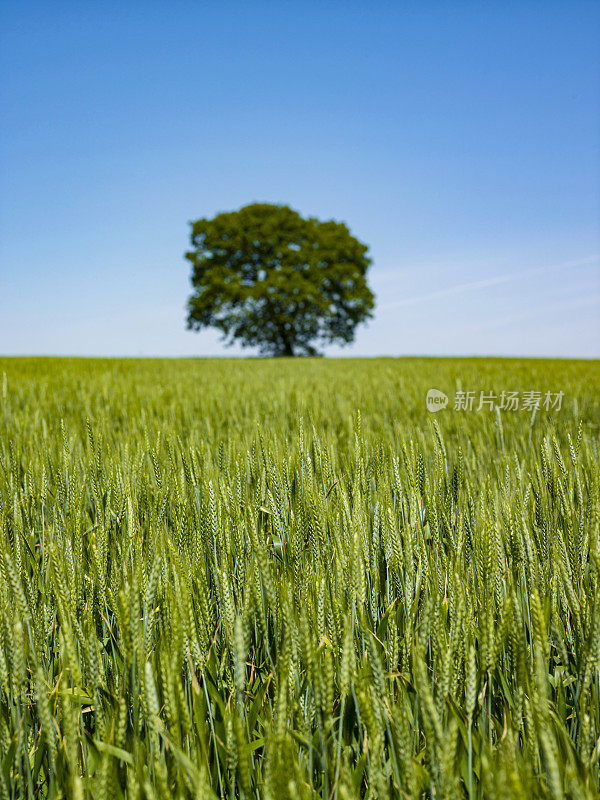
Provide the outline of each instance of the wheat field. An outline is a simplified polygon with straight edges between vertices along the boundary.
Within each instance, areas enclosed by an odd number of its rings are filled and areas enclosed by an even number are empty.
[[[121,360],[2,359],[0,454],[0,798],[158,798],[234,798],[350,800],[354,798],[590,798],[600,796],[600,362],[483,359]],[[478,409],[480,392],[563,392],[561,408]],[[430,387],[449,394],[449,407],[432,415],[424,403]],[[474,391],[473,410],[454,410],[451,399],[458,392]]]

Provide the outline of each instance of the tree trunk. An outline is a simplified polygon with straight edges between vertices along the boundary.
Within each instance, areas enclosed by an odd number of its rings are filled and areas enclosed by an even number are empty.
[[[283,355],[288,356],[294,356],[294,352],[292,343],[288,340],[286,339],[284,342],[284,348]]]

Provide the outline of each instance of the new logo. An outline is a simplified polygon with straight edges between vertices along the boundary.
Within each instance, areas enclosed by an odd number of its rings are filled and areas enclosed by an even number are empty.
[[[433,413],[437,412],[445,408],[448,403],[448,396],[439,390],[432,388],[428,390],[426,397],[426,404],[429,411]]]

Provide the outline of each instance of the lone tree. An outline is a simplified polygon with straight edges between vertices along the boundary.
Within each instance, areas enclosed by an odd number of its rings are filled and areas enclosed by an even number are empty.
[[[371,261],[367,255],[368,247],[353,237],[345,224],[334,221],[322,222],[313,217],[305,218],[287,206],[266,204],[251,204],[234,212],[217,214],[213,219],[200,219],[192,223],[191,242],[193,249],[185,254],[192,265],[191,282],[194,290],[188,301],[187,328],[198,330],[211,326],[221,330],[228,345],[238,341],[244,347],[257,347],[263,355],[317,355],[314,342],[347,344],[353,341],[356,325],[372,316],[374,297],[366,282],[366,274]]]

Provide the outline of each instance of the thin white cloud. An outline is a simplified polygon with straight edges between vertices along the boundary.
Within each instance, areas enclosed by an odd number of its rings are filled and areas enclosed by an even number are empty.
[[[414,305],[461,293],[467,291],[485,288],[513,281],[528,276],[546,273],[558,269],[568,269],[574,267],[591,265],[600,263],[600,255],[593,255],[582,258],[571,260],[548,266],[539,267],[512,273],[508,273],[479,280],[459,284],[432,292],[407,298],[378,306],[379,311]]]
[[[487,330],[510,326],[528,319],[534,319],[541,315],[558,314],[577,309],[589,307],[596,307],[600,308],[600,294],[591,294],[565,302],[542,305],[538,305],[521,314],[502,317],[487,321],[484,324],[472,326],[461,329],[460,334],[471,333],[478,333]]]

